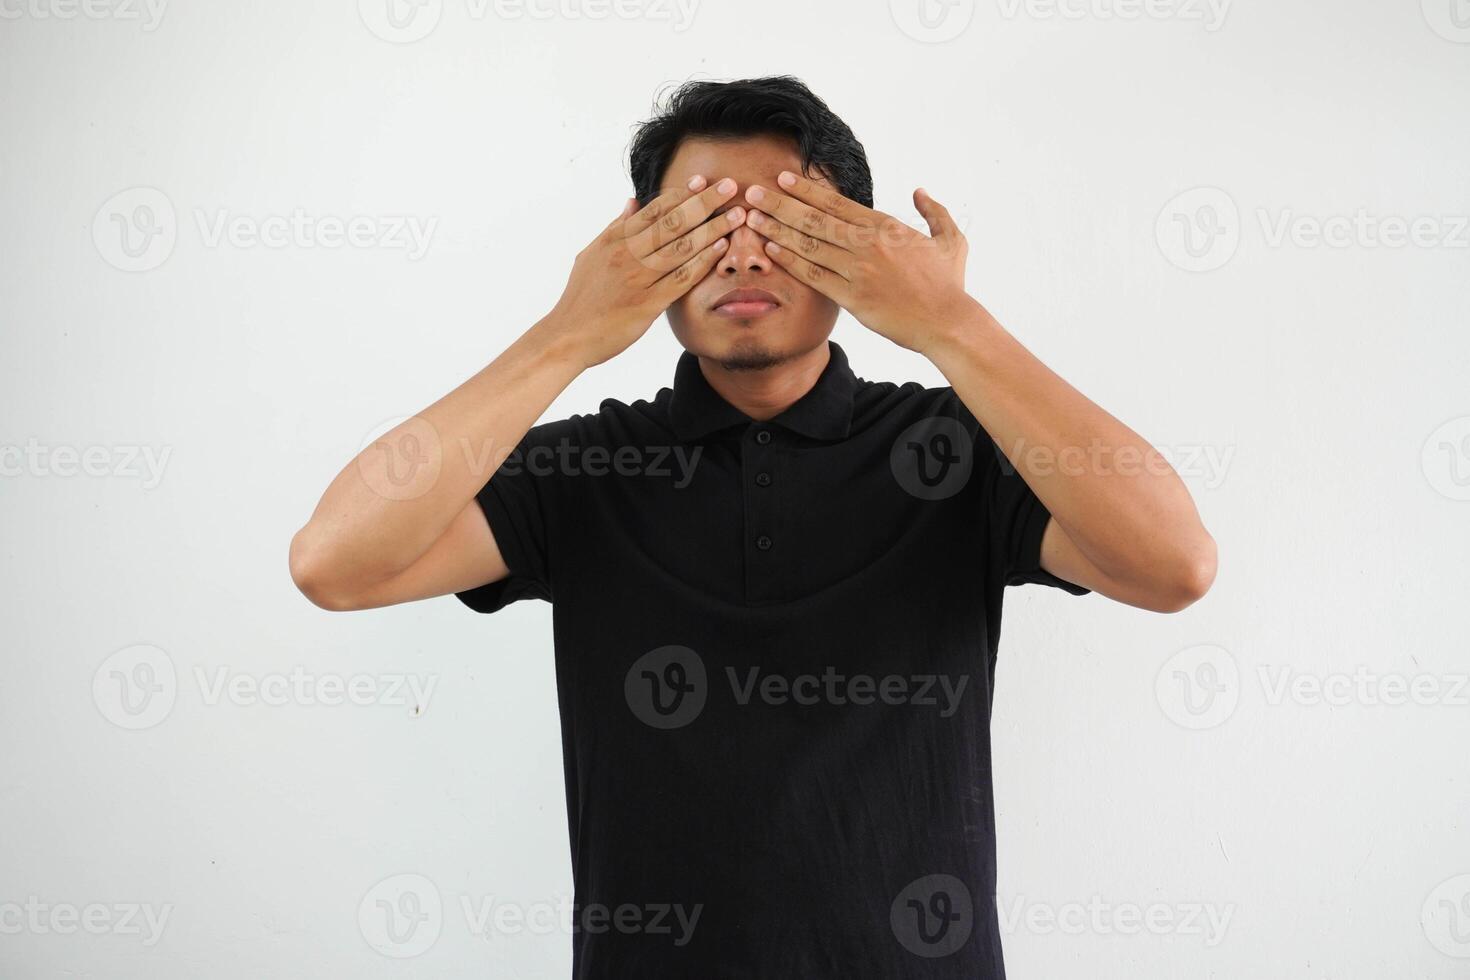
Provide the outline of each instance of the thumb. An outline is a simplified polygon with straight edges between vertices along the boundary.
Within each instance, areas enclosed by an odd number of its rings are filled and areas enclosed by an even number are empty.
[[[915,189],[913,199],[916,209],[926,222],[932,237],[938,240],[949,240],[961,237],[959,229],[947,209],[930,195],[923,187]]]

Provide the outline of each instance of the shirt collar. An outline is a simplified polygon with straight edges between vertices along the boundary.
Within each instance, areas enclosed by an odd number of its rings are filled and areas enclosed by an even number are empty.
[[[845,438],[850,432],[857,380],[842,349],[835,342],[829,342],[829,361],[812,389],[782,413],[771,419],[772,423],[811,438],[831,440]],[[696,440],[717,430],[754,421],[722,398],[705,379],[697,357],[686,351],[681,356],[677,364],[669,412],[674,432],[681,440]]]

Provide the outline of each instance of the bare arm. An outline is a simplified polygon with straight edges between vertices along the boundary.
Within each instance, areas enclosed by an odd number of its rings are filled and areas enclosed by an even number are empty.
[[[977,303],[973,301],[952,320],[953,330],[926,352],[1052,516],[1042,542],[1042,565],[1049,573],[1131,605],[1165,613],[1182,609],[1207,592],[1215,575],[1216,549],[1182,480],[1152,445],[1060,378],[1012,337]]]
[[[967,242],[946,209],[921,189],[913,201],[933,233],[928,237],[888,215],[860,205],[817,181],[792,173],[782,173],[778,190],[752,185],[745,194],[753,209],[747,222],[768,239],[767,250],[778,264],[837,302],[873,331],[930,358],[1053,516],[1042,542],[1042,566],[1050,573],[1123,602],[1155,611],[1177,611],[1204,595],[1215,575],[1216,549],[1179,477],[1152,445],[1068,385],[1016,341],[963,289]]]
[[[510,574],[474,496],[557,396],[586,368],[611,358],[631,345],[666,307],[705,276],[727,244],[726,236],[744,220],[744,209],[733,208],[714,220],[705,219],[734,193],[734,182],[708,187],[698,177],[688,189],[664,194],[634,214],[634,201],[577,258],[566,290],[554,309],[486,367],[450,393],[378,439],[349,463],[328,487],[311,518],[290,543],[290,570],[297,587],[319,607],[337,610],[369,608],[460,591],[502,579]]]

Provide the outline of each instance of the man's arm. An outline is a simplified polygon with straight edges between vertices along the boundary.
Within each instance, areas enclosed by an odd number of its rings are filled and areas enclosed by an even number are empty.
[[[930,227],[930,238],[885,214],[851,201],[830,187],[795,173],[782,173],[779,190],[753,186],[747,189],[748,225],[768,238],[767,251],[778,264],[843,306],[868,328],[931,359],[1051,514],[1042,545],[1042,567],[1051,574],[1123,602],[1155,611],[1178,611],[1205,594],[1215,575],[1216,550],[1181,479],[1151,445],[1063,381],[1010,336],[964,289],[965,238],[945,208],[920,189],[913,202]]]
[[[462,591],[505,578],[509,572],[475,496],[551,403],[583,370],[617,355],[633,343],[669,305],[706,275],[729,242],[726,236],[744,220],[744,209],[733,208],[709,222],[709,215],[735,193],[733,180],[710,187],[696,177],[687,189],[668,192],[636,212],[634,200],[577,258],[565,291],[554,309],[489,365],[452,392],[375,441],[346,466],[330,484],[309,521],[290,542],[290,570],[297,587],[319,607],[336,610],[369,608]]]
[[[1051,574],[1131,605],[1160,612],[1176,612],[1202,597],[1213,582],[1216,564],[1216,545],[1202,524],[1187,488],[1172,467],[1152,445],[1057,376],[997,323],[981,305],[973,300],[950,321],[953,328],[925,352],[1052,516],[1042,541],[1041,565]]]

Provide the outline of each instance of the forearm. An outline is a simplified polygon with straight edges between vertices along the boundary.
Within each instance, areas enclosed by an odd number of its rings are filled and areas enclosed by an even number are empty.
[[[982,306],[973,303],[928,354],[1083,557],[1107,577],[1133,593],[1173,593],[1213,574],[1214,543],[1204,528],[1187,488],[1162,454],[1139,435],[1084,396],[1047,367],[998,324]]]
[[[496,359],[456,389],[364,448],[331,482],[311,518],[291,542],[292,568],[325,569],[339,583],[363,588],[400,573],[429,550],[559,394],[583,368],[566,339],[567,333],[554,312],[531,328]]]

